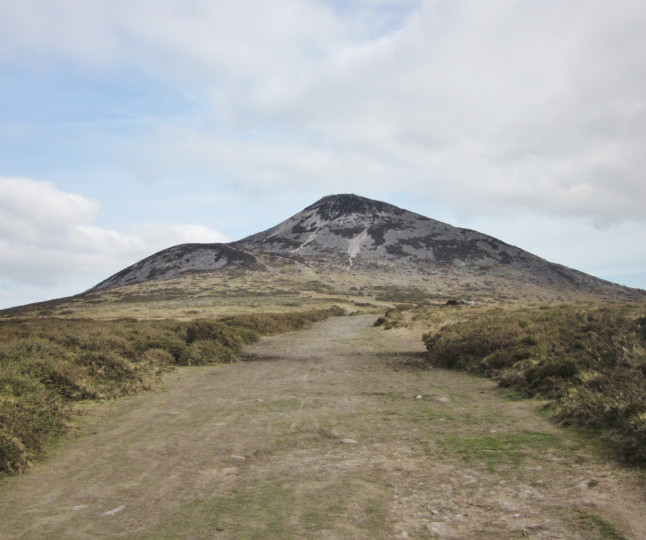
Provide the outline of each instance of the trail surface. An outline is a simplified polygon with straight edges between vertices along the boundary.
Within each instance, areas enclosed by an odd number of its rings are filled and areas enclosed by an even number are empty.
[[[422,342],[408,333],[371,328],[373,317],[334,318],[305,331],[268,338],[249,348],[250,360],[224,366],[182,369],[167,379],[163,389],[92,408],[81,420],[82,434],[62,444],[28,474],[0,482],[0,538],[196,538],[295,538],[418,538],[493,539],[530,537],[540,539],[646,538],[646,505],[643,475],[603,461],[583,443],[551,425],[537,413],[537,402],[505,400],[495,394],[491,381],[440,370],[424,370],[417,367]]]

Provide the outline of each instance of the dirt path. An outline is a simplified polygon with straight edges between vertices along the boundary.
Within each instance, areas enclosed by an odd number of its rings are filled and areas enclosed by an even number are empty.
[[[646,538],[646,492],[643,475],[602,462],[585,444],[556,429],[536,413],[537,403],[507,401],[495,395],[490,381],[440,370],[423,371],[412,366],[422,343],[406,334],[371,328],[372,317],[334,318],[309,330],[266,339],[249,350],[254,360],[225,366],[184,369],[169,378],[163,390],[95,407],[82,421],[84,434],[63,444],[29,474],[0,483],[0,538],[260,538],[460,538],[531,538],[543,539]]]

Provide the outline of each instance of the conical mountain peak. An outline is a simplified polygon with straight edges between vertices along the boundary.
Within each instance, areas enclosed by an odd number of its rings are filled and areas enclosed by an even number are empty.
[[[557,290],[599,291],[605,294],[624,290],[620,287],[557,264],[550,263],[521,249],[476,231],[455,227],[386,203],[351,194],[338,194],[324,197],[276,226],[231,244],[189,244],[173,247],[145,259],[109,278],[97,286],[95,290],[108,289],[150,281],[171,279],[186,273],[225,271],[229,270],[278,271],[286,264],[325,276],[339,271],[389,281],[393,279],[408,283],[424,283],[430,277],[483,284],[489,279],[500,279],[515,283],[528,283]]]
[[[386,257],[394,254],[387,251],[404,230],[410,232],[420,228],[424,228],[424,235],[428,234],[428,229],[443,229],[449,226],[389,204],[351,194],[326,196],[273,228],[246,238],[235,244],[245,249],[260,250],[267,252],[287,252],[300,255],[318,255],[331,256],[347,263],[352,262],[358,255],[373,258]]]
[[[383,214],[390,213],[395,215],[399,215],[405,211],[387,203],[370,199],[353,194],[339,194],[324,197],[315,203],[307,207],[303,212],[316,211],[321,218],[331,221],[345,216],[356,215],[373,216],[377,214]]]
[[[444,230],[450,226],[402,209],[390,204],[351,194],[340,194],[325,197],[276,226],[263,232],[248,237],[236,243],[244,249],[255,249],[273,252],[287,252],[302,254],[336,255],[353,259],[361,253],[373,258],[387,255],[385,246],[380,250],[370,250],[370,246],[377,248],[393,241],[405,230],[411,231],[420,227]],[[368,254],[364,247],[373,253]]]

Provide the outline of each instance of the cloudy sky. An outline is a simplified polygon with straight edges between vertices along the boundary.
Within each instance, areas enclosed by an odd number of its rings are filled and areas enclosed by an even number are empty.
[[[235,240],[275,225],[325,195],[350,192],[385,201],[452,224],[479,230],[551,260],[621,283],[646,289],[646,2],[638,0],[275,0],[0,0],[0,308],[79,293],[149,254],[178,243]]]

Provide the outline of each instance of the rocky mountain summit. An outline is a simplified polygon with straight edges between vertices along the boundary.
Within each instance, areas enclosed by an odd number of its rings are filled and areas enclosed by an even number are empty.
[[[233,244],[247,251],[259,251],[308,256],[330,256],[351,267],[355,262],[368,261],[412,262],[423,265],[452,266],[461,267],[467,265],[501,265],[530,268],[536,265],[545,265],[545,261],[494,238],[471,230],[458,228],[388,204],[353,195],[332,195],[322,199],[280,224],[266,231],[253,235]],[[563,277],[565,268],[552,265],[548,269],[554,274]]]
[[[350,194],[327,196],[281,223],[267,230],[228,244],[183,244],[157,253],[125,269],[97,285],[93,290],[105,290],[150,281],[171,279],[184,274],[198,272],[213,272],[240,269],[260,271],[273,271],[277,261],[303,265],[320,274],[327,272],[345,272],[349,274],[397,275],[401,284],[403,275],[418,283],[429,276],[454,280],[464,278],[500,278],[534,285],[593,293],[628,295],[631,290],[566,267],[552,263],[492,237],[472,230],[455,227],[386,203]]]

